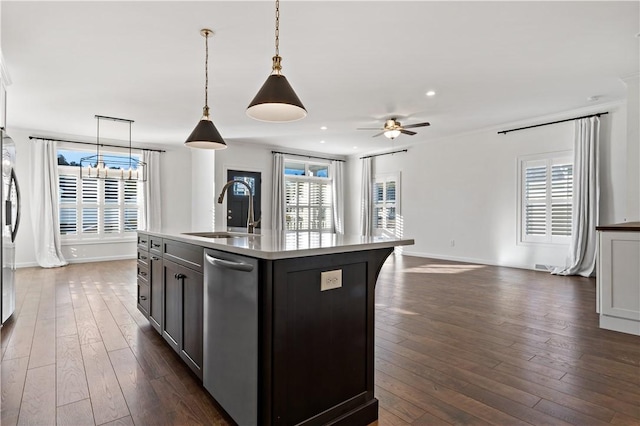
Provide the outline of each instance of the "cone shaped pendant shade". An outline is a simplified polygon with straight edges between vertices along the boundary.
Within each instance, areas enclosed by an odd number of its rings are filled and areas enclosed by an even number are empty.
[[[186,140],[185,145],[195,148],[210,149],[223,149],[228,148],[226,144],[213,123],[207,116],[207,118],[203,117]]]
[[[208,149],[223,149],[228,147],[211,120],[209,115],[208,98],[208,38],[213,32],[208,29],[201,29],[201,35],[205,37],[206,58],[205,61],[205,105],[203,109],[203,116],[185,142],[185,145],[195,148]]]
[[[247,109],[247,114],[251,117],[257,120],[271,122],[286,122],[299,120],[307,116],[307,111],[284,75],[276,73],[269,76]]]
[[[276,1],[275,55],[273,59],[272,73],[267,79],[247,109],[247,115],[259,121],[274,122],[287,122],[299,120],[307,116],[307,112],[302,103],[287,80],[285,76],[281,74],[281,63],[282,59],[279,55],[279,0]]]

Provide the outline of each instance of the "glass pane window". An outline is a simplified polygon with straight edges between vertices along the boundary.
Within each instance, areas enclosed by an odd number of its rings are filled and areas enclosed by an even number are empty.
[[[249,189],[243,184],[234,183],[233,188],[233,194],[237,196],[249,196]],[[238,177],[234,180],[246,182],[251,189],[251,195],[255,197],[255,179],[252,177]]]
[[[308,168],[308,175],[310,176],[321,177],[325,177],[325,178],[329,177],[329,165],[327,164],[310,164]]]
[[[285,169],[284,173],[285,175],[294,176],[304,176],[306,171],[305,164],[306,163],[290,162],[285,162]]]

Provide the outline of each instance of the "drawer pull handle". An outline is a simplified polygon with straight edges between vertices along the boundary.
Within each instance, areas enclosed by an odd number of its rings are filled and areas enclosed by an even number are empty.
[[[160,247],[160,244],[152,243],[152,246],[158,248]]]
[[[152,255],[151,260],[156,261],[160,260],[158,257],[154,256],[153,257]]]
[[[147,240],[140,240],[140,243],[145,244],[147,243]]]
[[[186,278],[186,275],[185,275],[181,273],[176,273],[174,276],[174,277],[176,280],[180,280]]]
[[[141,261],[142,260],[146,260],[148,258],[145,256],[140,256]]]
[[[143,271],[141,271],[140,274],[142,276],[147,276],[147,273]]]
[[[145,296],[140,296],[140,299],[144,301],[145,300],[147,300],[147,297]]]

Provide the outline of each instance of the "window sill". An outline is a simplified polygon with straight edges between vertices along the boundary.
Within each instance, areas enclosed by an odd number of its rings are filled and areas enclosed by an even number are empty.
[[[62,240],[61,243],[62,246],[88,245],[105,244],[112,244],[137,243],[137,238],[136,233],[130,237],[124,238],[102,239],[85,239],[71,240],[73,239],[66,240]]]

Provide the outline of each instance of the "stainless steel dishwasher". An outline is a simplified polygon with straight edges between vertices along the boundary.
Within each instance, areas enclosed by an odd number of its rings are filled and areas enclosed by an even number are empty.
[[[258,393],[258,259],[207,249],[205,255],[204,343],[203,385],[232,418],[241,426],[257,425]]]

